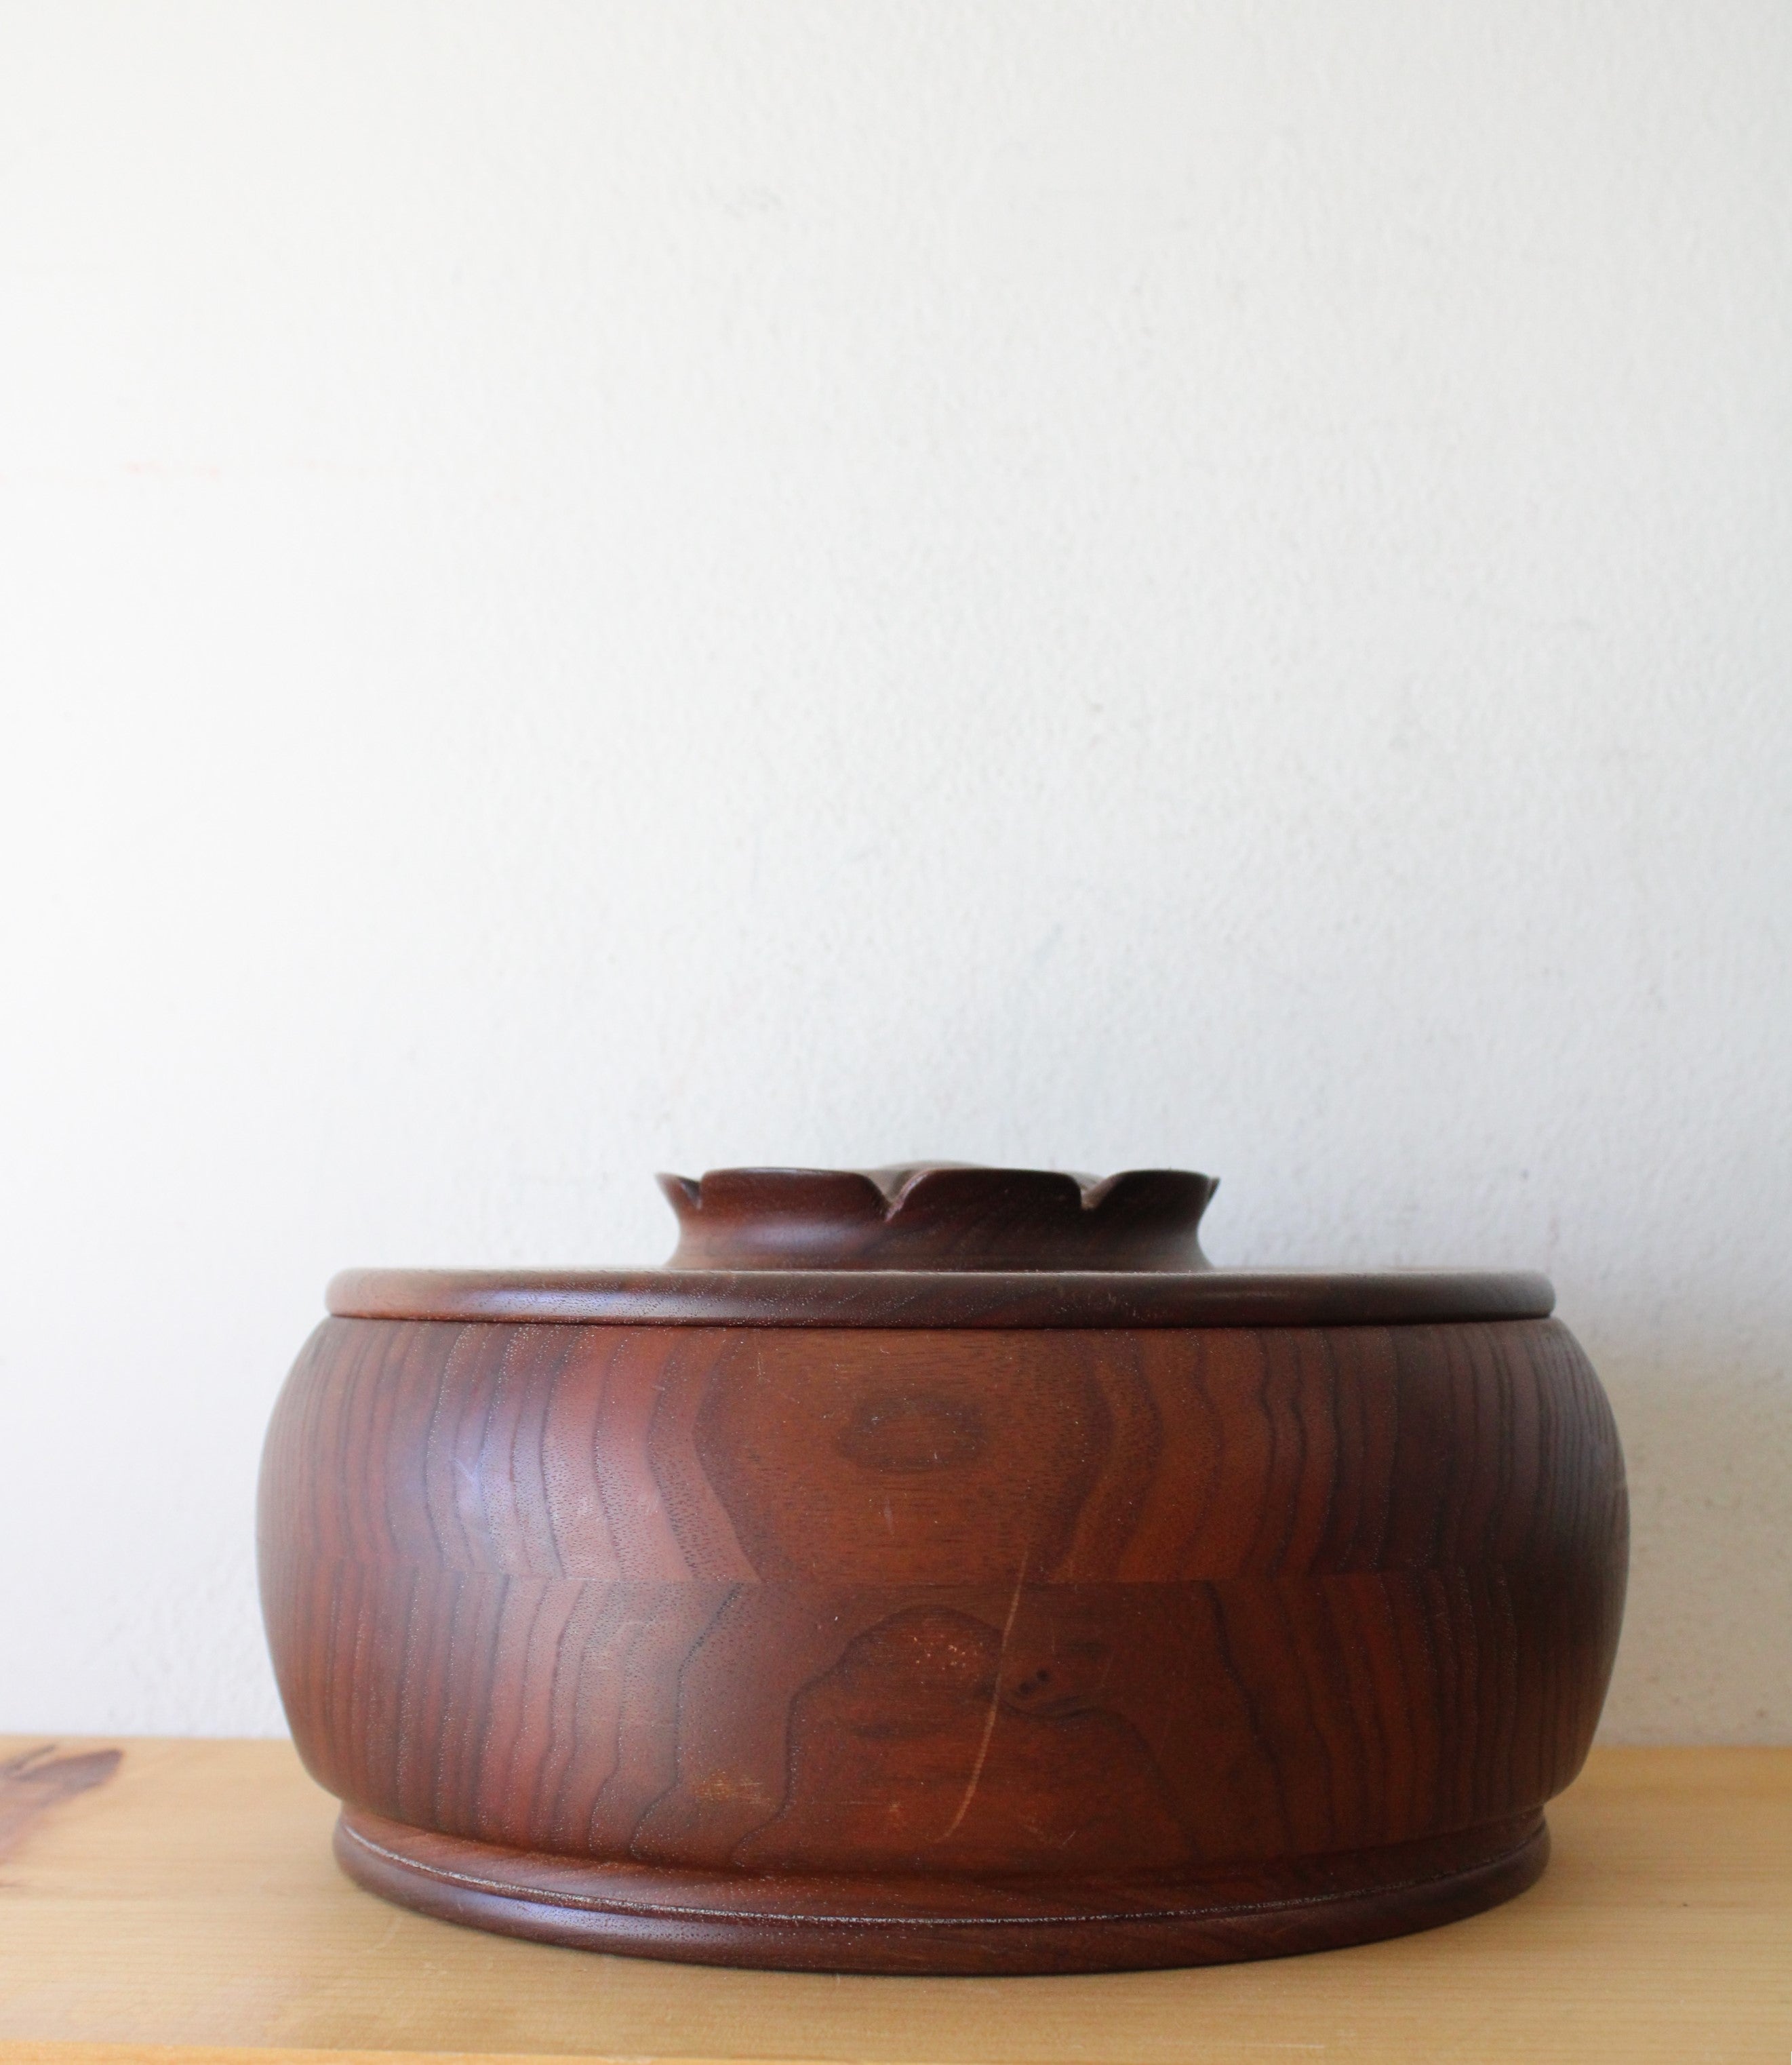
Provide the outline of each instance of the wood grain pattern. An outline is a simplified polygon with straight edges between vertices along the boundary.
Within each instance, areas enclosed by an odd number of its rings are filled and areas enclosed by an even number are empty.
[[[0,1761],[0,1859],[14,1851],[34,1823],[62,1803],[106,1782],[116,1772],[123,1752],[111,1747],[59,1756],[56,1743],[41,1743]]]
[[[1004,1332],[504,1324],[334,1319],[319,1329],[288,1382],[268,1439],[261,1511],[264,1602],[282,1696],[307,1765],[345,1804],[348,1868],[400,1897],[487,1926],[579,1938],[567,1916],[601,1916],[610,1948],[851,1969],[1039,1970],[1262,1954],[1412,1927],[1507,1896],[1541,1867],[1539,1809],[1580,1767],[1603,1700],[1621,1614],[1626,1522],[1621,1460],[1604,1394],[1566,1329],[1547,1319],[1381,1327]],[[623,1886],[652,1881],[651,1908],[705,1911],[700,1930],[629,1911]]]
[[[1247,2065],[1307,2058],[1349,2065],[1672,2065],[1780,2057],[1792,2012],[1792,1749],[1594,1749],[1583,1776],[1549,1810],[1555,1853],[1543,1880],[1522,1898],[1446,1929],[1327,1956],[1127,1975],[1005,1978],[1000,1984],[726,1970],[593,1955],[459,1927],[376,1901],[334,1867],[329,1837],[337,1804],[307,1779],[288,1742],[131,1740],[114,1780],[45,1817],[5,1870],[0,1948],[0,2060],[49,2065],[135,2065],[174,2055],[209,2065],[320,2065],[326,2056],[565,2056],[675,2060],[856,2060],[868,2065]],[[0,1759],[33,1744],[0,1743]]]

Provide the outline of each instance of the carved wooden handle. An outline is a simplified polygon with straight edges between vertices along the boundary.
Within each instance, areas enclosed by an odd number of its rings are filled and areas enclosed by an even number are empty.
[[[1133,1170],[1100,1180],[1066,1174],[936,1162],[857,1171],[766,1168],[712,1170],[699,1180],[663,1174],[658,1179],[680,1222],[681,1238],[669,1267],[704,1270],[819,1269],[902,1271],[1196,1271],[1208,1267],[1197,1241],[1199,1222],[1218,1184],[1206,1174],[1177,1170]]]

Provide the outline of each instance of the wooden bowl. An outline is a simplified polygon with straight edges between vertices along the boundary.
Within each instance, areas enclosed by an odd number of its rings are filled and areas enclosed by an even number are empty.
[[[683,1227],[672,1267],[629,1273],[349,1272],[289,1378],[269,1431],[259,1505],[263,1606],[283,1702],[307,1768],[342,1801],[337,1856],[360,1884],[430,1914],[561,1944],[713,1962],[874,1972],[1021,1973],[1188,1964],[1331,1947],[1448,1922],[1520,1892],[1545,1865],[1543,1804],[1580,1768],[1604,1695],[1622,1615],[1628,1527],[1622,1458],[1605,1396],[1537,1275],[1256,1274],[1208,1269],[1195,1242],[1209,1179],[1171,1171],[1080,1179],[937,1165],[877,1172],[732,1171],[665,1182]]]

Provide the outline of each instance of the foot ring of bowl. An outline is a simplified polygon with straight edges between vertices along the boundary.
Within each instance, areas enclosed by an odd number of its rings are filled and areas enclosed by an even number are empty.
[[[415,1829],[358,1810],[345,1808],[336,1829],[336,1856],[348,1876],[370,1892],[437,1918],[541,1942],[605,1952],[711,1964],[839,1972],[996,1974],[1163,1968],[1280,1956],[1373,1941],[1463,1918],[1513,1897],[1536,1881],[1548,1860],[1549,1833],[1539,1812],[1417,1843],[1186,1876],[1077,1881],[745,1873],[613,1863],[520,1850]]]

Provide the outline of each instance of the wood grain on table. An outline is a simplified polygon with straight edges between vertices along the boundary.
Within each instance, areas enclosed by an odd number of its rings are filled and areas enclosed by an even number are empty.
[[[1792,2050],[1792,1749],[1596,1750],[1584,1778],[1551,1808],[1555,1859],[1539,1885],[1507,1906],[1428,1934],[1307,1958],[1185,1971],[1011,1979],[843,1978],[686,1967],[558,1950],[472,1932],[387,1906],[342,1878],[330,1857],[334,1803],[310,1782],[284,1742],[14,1739],[2,1743],[0,1832],[0,2060],[101,2065],[177,2047],[191,2059],[388,2052],[677,2059],[911,2061],[911,2065],[1296,2059],[1604,2061],[1784,2059]],[[46,1777],[55,1760],[116,1749],[120,1760]],[[21,1804],[18,1773],[36,1787]]]

